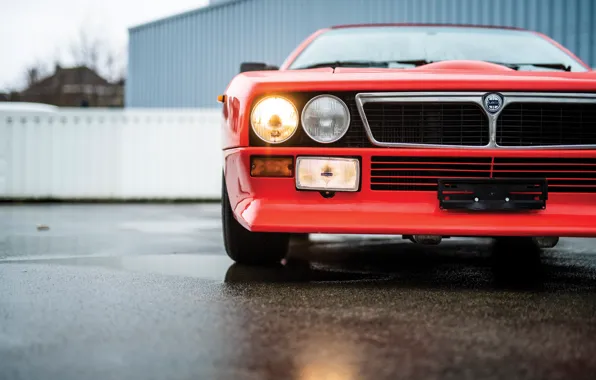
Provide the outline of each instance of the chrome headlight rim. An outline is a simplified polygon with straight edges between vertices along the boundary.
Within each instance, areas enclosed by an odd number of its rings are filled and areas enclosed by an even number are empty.
[[[293,101],[288,98],[284,96],[276,95],[267,95],[259,99],[253,106],[249,116],[249,120],[252,132],[258,139],[267,144],[282,144],[288,142],[296,133],[299,129],[301,125],[301,114],[296,106]],[[285,101],[292,106],[296,114],[297,119],[296,124],[291,134],[287,135],[289,136],[283,140],[277,141],[269,141],[262,137],[257,131],[253,123],[253,116],[255,112],[261,103],[271,99],[276,99],[280,99]]]
[[[351,115],[350,110],[346,103],[342,99],[337,96],[330,94],[320,94],[310,99],[304,106],[300,115],[300,124],[305,134],[314,141],[321,144],[331,144],[336,142],[342,139],[346,135],[350,128],[351,124]],[[344,132],[336,138],[332,140],[326,141],[320,141],[311,135],[307,129],[304,125],[304,114],[310,104],[316,100],[323,97],[331,98],[338,101],[343,107],[346,111],[347,115],[347,126]]]

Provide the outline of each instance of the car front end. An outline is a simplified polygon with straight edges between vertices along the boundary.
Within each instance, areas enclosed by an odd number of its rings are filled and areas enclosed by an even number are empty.
[[[327,143],[316,142],[301,128],[281,146],[270,146],[250,128],[249,146],[227,150],[226,155],[226,177],[229,191],[235,195],[237,217],[246,228],[252,231],[304,233],[344,233],[465,236],[596,236],[596,95],[553,92],[441,92],[372,92],[317,94],[286,94],[271,99],[298,99],[331,96],[342,100],[349,110],[350,127],[338,141]],[[504,103],[498,112],[487,112],[483,104],[489,95],[501,97]],[[301,114],[303,99],[295,105]]]
[[[408,70],[333,68],[242,74],[230,87],[224,103],[224,156],[225,190],[235,219],[246,231],[269,234],[320,233],[345,234],[389,234],[435,238],[444,236],[489,237],[596,237],[596,77],[590,72],[520,72],[495,63],[455,60],[428,64]]]

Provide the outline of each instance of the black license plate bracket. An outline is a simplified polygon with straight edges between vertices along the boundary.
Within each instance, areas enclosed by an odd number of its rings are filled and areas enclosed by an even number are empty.
[[[463,178],[447,179],[438,179],[438,196],[440,208],[446,210],[494,211],[542,210],[546,208],[546,202],[548,198],[548,187],[546,179],[513,179],[501,178],[467,179]]]

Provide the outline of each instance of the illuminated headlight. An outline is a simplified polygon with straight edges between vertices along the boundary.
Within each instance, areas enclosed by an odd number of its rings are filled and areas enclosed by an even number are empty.
[[[297,157],[296,166],[296,185],[297,189],[305,190],[336,191],[353,192],[358,191],[360,170],[358,159],[349,158],[315,157]]]
[[[267,143],[283,143],[292,137],[296,131],[298,126],[298,113],[296,107],[288,100],[284,98],[275,96],[262,99],[254,108],[251,114],[251,125],[257,136]]]
[[[350,113],[345,103],[340,99],[334,96],[328,95],[320,95],[310,100],[303,109],[302,116],[302,124],[306,134],[319,143],[332,143],[337,141],[345,135],[349,127],[350,121]]]

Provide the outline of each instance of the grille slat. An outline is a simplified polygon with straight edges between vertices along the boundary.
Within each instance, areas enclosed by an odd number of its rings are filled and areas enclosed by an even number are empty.
[[[371,190],[400,191],[437,191],[438,178],[526,178],[530,179],[547,178],[549,192],[556,193],[596,193],[596,158],[551,158],[497,157],[393,157],[373,156],[371,164]]]
[[[548,191],[555,193],[564,192],[577,193],[581,192],[592,193],[596,193],[596,158],[510,158],[512,157],[502,158],[498,157],[494,159],[493,176],[496,178],[546,178],[548,182]]]
[[[393,157],[373,156],[371,166],[371,190],[400,191],[437,191],[438,178],[489,178],[492,159],[491,157],[480,158],[472,157]]]
[[[487,158],[467,157],[456,157],[453,161],[451,157],[413,156],[375,156],[371,159],[373,163],[406,163],[410,162],[419,163],[431,163],[442,164],[446,162],[459,163],[466,164],[470,163],[483,164],[487,164]],[[490,163],[490,159],[488,159],[488,163]],[[596,165],[596,160],[594,162]]]
[[[500,165],[524,165],[522,164],[531,165],[596,165],[596,158],[576,158],[540,157],[499,157],[494,159]]]
[[[505,107],[498,117],[496,135],[498,145],[506,147],[515,146],[535,146],[586,145],[596,144],[596,105],[588,103],[553,103],[549,102],[539,103],[524,103],[513,103]]]
[[[416,163],[394,164],[373,164],[371,169],[383,169],[418,170],[426,170],[439,169],[462,170],[484,170],[484,166],[480,164],[465,164],[465,165],[448,162],[444,163]]]
[[[429,103],[425,102],[417,103],[396,103],[373,102],[364,104],[363,108],[372,134],[377,141],[384,143],[430,144],[443,145],[468,146],[484,146],[488,144],[489,140],[488,118],[482,109],[475,103]]]
[[[429,175],[433,173],[447,174],[452,173],[463,173],[467,172],[471,173],[480,172],[484,172],[486,169],[455,169],[433,168],[423,168],[412,169],[414,168],[403,168],[399,170],[394,170],[397,168],[385,169],[374,169],[373,167],[372,174],[374,176],[399,176],[399,173],[406,171],[410,172],[413,171],[417,171],[426,175]]]

